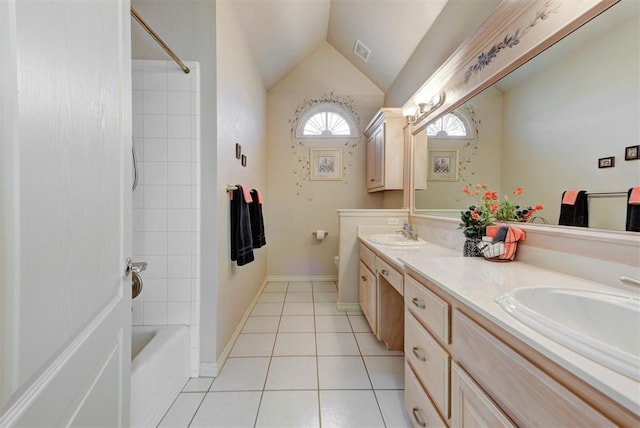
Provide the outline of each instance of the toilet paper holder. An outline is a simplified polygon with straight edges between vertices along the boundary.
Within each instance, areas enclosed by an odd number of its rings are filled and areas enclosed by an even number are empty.
[[[317,231],[313,231],[315,232],[312,232],[312,235],[317,237]],[[325,237],[328,236],[329,232],[327,230],[324,234]]]

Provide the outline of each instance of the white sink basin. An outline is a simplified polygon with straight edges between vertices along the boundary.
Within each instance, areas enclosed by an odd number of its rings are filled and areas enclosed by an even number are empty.
[[[526,325],[566,347],[592,360],[635,380],[640,382],[640,302],[638,298],[627,295],[584,290],[538,287],[517,289],[498,297],[496,301],[502,309]]]
[[[425,241],[421,239],[415,240],[409,239],[402,235],[398,233],[389,233],[385,234],[376,234],[368,236],[367,239],[371,242],[378,244],[386,245],[399,246],[420,246],[425,245]]]

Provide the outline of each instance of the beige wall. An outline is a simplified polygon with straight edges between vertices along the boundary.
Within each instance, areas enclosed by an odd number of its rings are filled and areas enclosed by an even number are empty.
[[[383,103],[383,93],[369,80],[328,43],[324,42],[309,56],[268,92],[268,191],[265,218],[269,251],[268,270],[269,277],[288,276],[337,276],[337,271],[332,258],[338,254],[338,208],[382,208],[382,195],[368,194],[365,185],[365,146],[362,139],[331,139],[301,140],[292,138],[290,121],[295,115],[296,108],[308,97],[322,96],[332,92],[338,96],[350,96],[354,102],[360,117],[360,133]],[[307,165],[309,149],[311,147],[342,147],[345,170],[342,181],[309,181]],[[329,236],[322,242],[315,241],[311,232],[318,229],[329,230]]]
[[[545,208],[540,214],[554,224],[558,222],[561,194],[563,190],[577,188],[594,192],[623,191],[640,184],[640,161],[624,161],[624,147],[638,144],[640,131],[637,120],[640,116],[639,85],[640,66],[638,32],[639,21],[635,19],[533,77],[504,94],[504,145],[502,183],[520,183],[525,189],[528,202],[544,204]],[[590,199],[590,227],[624,229],[626,210],[626,197]],[[616,156],[614,168],[597,169],[598,158]],[[564,108],[568,99],[572,100],[570,108]]]
[[[273,232],[267,230],[267,246],[254,251],[255,261],[240,267],[230,261],[229,228],[229,197],[224,188],[226,184],[242,184],[261,190],[265,198],[265,204],[271,204],[271,192],[267,189],[266,110],[266,92],[239,25],[231,2],[217,2],[216,24],[217,30],[217,89],[218,128],[217,135],[218,148],[217,177],[218,186],[215,190],[218,200],[217,243],[218,247],[217,300],[215,305],[203,300],[202,313],[206,312],[215,307],[217,312],[216,358],[219,357],[253,298],[265,279],[267,270],[267,252],[273,249]],[[247,167],[242,167],[240,161],[235,158],[235,142],[241,143],[243,154],[247,155]],[[203,327],[203,342],[210,339],[208,330]],[[203,222],[208,221],[203,214]]]

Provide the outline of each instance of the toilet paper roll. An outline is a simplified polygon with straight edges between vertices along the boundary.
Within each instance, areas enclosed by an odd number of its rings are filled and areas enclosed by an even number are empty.
[[[325,236],[326,236],[326,232],[323,230],[317,230],[315,234],[317,240],[324,240]]]

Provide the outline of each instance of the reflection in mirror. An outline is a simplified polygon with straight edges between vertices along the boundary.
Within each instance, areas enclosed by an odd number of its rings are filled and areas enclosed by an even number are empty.
[[[460,190],[466,185],[485,184],[523,206],[541,204],[546,208],[538,214],[551,224],[558,224],[562,191],[569,189],[583,189],[590,193],[614,192],[618,195],[590,195],[589,200],[589,228],[625,230],[627,189],[640,185],[640,161],[625,161],[625,148],[640,143],[640,64],[639,21],[640,1],[622,1],[455,110],[455,114],[471,129],[467,136],[427,135],[428,127],[415,136],[414,179],[416,213],[459,217],[461,209],[467,208],[473,201]],[[430,173],[432,158],[430,151],[457,151],[458,181],[442,181]],[[598,158],[616,157],[613,168],[598,168]],[[523,195],[513,196],[510,192],[517,187],[523,187]]]

